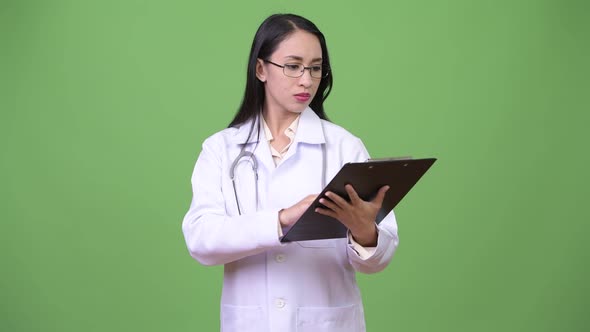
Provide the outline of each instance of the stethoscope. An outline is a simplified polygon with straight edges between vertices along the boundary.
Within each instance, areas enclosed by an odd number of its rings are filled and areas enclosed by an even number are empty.
[[[229,172],[230,180],[231,178],[236,203],[238,210],[239,215],[241,215],[241,209],[236,187],[235,174],[235,169],[241,161],[246,161],[251,164],[252,170],[255,176],[255,193],[256,205],[258,208],[258,162],[253,152],[247,151],[245,149],[246,144],[244,144],[239,154],[234,160],[231,165]],[[326,153],[327,155],[325,143],[321,143],[322,157],[322,190],[326,184]],[[322,132],[323,130],[323,123],[322,125]]]

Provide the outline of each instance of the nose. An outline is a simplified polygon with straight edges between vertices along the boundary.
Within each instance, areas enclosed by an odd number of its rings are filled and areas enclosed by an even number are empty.
[[[307,88],[311,87],[311,86],[313,82],[311,75],[311,69],[307,68],[305,68],[302,75],[299,79],[299,85]]]

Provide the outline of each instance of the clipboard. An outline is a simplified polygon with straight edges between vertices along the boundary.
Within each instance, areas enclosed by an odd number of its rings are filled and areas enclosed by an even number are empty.
[[[435,162],[437,158],[414,159],[407,157],[400,158],[373,159],[363,162],[346,163],[316,198],[312,204],[283,236],[279,241],[284,242],[341,238],[346,237],[347,228],[336,219],[315,212],[316,207],[323,207],[319,200],[324,197],[327,191],[331,191],[348,200],[348,196],[344,188],[346,184],[351,184],[362,200],[372,200],[380,187],[387,185],[391,187],[386,194],[382,206],[376,217],[376,224],[380,223],[385,217],[406,195]]]

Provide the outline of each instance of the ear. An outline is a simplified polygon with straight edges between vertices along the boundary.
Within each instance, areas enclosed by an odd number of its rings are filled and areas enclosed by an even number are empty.
[[[264,83],[265,81],[266,83],[266,73],[264,65],[263,66],[264,62],[260,59],[257,59],[256,68],[256,75],[259,80]]]

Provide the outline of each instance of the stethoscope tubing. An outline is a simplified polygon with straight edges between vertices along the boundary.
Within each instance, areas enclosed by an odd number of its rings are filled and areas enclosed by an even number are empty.
[[[258,162],[253,152],[245,150],[246,144],[244,144],[240,152],[236,158],[235,158],[230,167],[229,174],[232,183],[234,194],[235,199],[238,210],[239,215],[242,215],[235,180],[235,170],[242,158],[246,158],[252,166],[253,171],[255,176],[255,192],[256,206],[258,209]],[[321,143],[322,155],[322,175],[321,179],[322,183],[322,189],[326,186],[327,158],[326,143]],[[323,123],[322,125],[322,132],[323,130]]]
[[[238,209],[239,215],[242,215],[235,182],[235,169],[239,163],[242,158],[246,157],[250,158],[247,160],[251,163],[255,178],[255,194],[256,204],[258,204],[258,163],[256,158],[253,152],[243,150],[245,149],[245,143],[244,146],[237,157],[234,160],[230,168],[230,179],[232,180],[232,184],[237,207]]]

